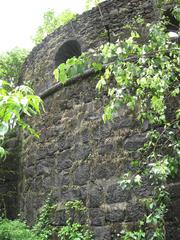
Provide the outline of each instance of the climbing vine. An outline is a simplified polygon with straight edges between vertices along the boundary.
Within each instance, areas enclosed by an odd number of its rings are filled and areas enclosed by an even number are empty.
[[[48,240],[53,238],[63,240],[92,240],[93,235],[86,224],[82,225],[79,221],[78,216],[83,214],[87,210],[82,201],[77,200],[71,201],[66,202],[64,206],[66,222],[65,226],[61,227],[53,226],[52,222],[53,216],[57,209],[57,205],[53,203],[51,194],[50,194],[41,209],[37,218],[35,225],[30,229],[25,222],[18,220],[11,220],[4,218],[0,218],[0,239],[5,240],[5,239],[12,240]]]
[[[51,194],[50,194],[42,207],[36,221],[36,224],[33,226],[32,231],[38,238],[40,240],[48,240],[53,234],[55,230],[55,227],[52,226],[51,221],[52,216],[54,213],[57,206],[53,203]]]
[[[131,163],[133,170],[126,173],[121,177],[120,184],[123,189],[128,189],[142,186],[144,181],[147,181],[152,188],[151,195],[142,200],[141,203],[146,210],[144,216],[138,221],[137,231],[132,231],[126,230],[121,233],[121,239],[126,240],[139,240],[143,239],[154,240],[162,240],[166,239],[166,234],[164,217],[167,211],[167,205],[169,201],[169,194],[167,190],[167,180],[177,174],[180,164],[179,160],[180,152],[180,142],[179,138],[180,132],[179,122],[180,118],[180,109],[178,109],[178,102],[180,90],[180,86],[178,77],[180,60],[180,54],[178,44],[174,41],[172,41],[166,29],[166,21],[149,24],[145,24],[140,17],[135,21],[139,24],[141,28],[131,27],[130,37],[123,41],[118,41],[115,43],[108,43],[100,47],[99,51],[91,51],[82,55],[78,59],[74,57],[58,67],[54,73],[57,80],[64,84],[71,78],[78,74],[82,73],[86,70],[93,68],[95,72],[100,73],[100,78],[96,87],[99,92],[106,91],[109,99],[109,103],[104,109],[103,118],[104,122],[112,120],[114,115],[122,105],[126,105],[133,113],[141,124],[148,123],[148,129],[144,146],[139,150],[140,154],[139,159],[134,159]],[[146,37],[138,29],[146,28],[147,32]]]
[[[80,224],[78,220],[77,220],[80,213],[82,214],[83,213],[87,210],[82,201],[76,200],[72,201],[68,201],[65,205],[66,213],[67,216],[66,225],[61,228],[58,232],[59,239],[64,240],[68,239],[69,240],[76,240],[74,239],[83,240],[92,240],[92,234],[87,225],[84,225]]]

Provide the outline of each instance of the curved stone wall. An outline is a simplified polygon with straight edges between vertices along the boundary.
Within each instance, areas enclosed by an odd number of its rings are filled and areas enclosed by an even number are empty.
[[[112,0],[103,2],[98,7],[94,8],[90,11],[85,12],[81,15],[78,15],[75,20],[72,21],[68,24],[58,29],[54,32],[45,38],[43,42],[34,48],[30,54],[25,64],[22,76],[22,80],[26,80],[33,84],[33,86],[36,90],[38,94],[39,93],[50,87],[55,82],[53,74],[54,69],[56,64],[55,59],[57,53],[62,44],[70,40],[77,40],[81,46],[82,53],[83,52],[91,48],[95,48],[100,45],[109,41],[113,42],[119,38],[123,39],[126,35],[126,31],[121,28],[135,16],[141,15],[148,21],[156,20],[155,19],[156,14],[154,9],[153,0],[129,0],[131,1],[123,0]]]
[[[146,125],[140,131],[138,124],[125,107],[120,109],[119,113],[112,123],[104,124],[102,120],[103,107],[107,100],[107,96],[103,95],[99,96],[95,89],[97,78],[94,74],[84,79],[79,79],[68,85],[63,87],[45,99],[45,106],[46,112],[40,117],[31,122],[40,134],[40,139],[37,140],[30,136],[23,139],[23,150],[21,160],[22,171],[21,176],[23,176],[20,185],[20,206],[21,216],[26,219],[29,224],[33,224],[39,210],[42,206],[48,195],[51,191],[54,201],[58,204],[59,208],[54,217],[53,222],[55,226],[62,226],[65,222],[65,217],[63,207],[66,201],[78,199],[83,201],[88,210],[87,215],[83,215],[79,220],[83,223],[86,219],[92,227],[97,240],[108,240],[115,239],[116,234],[122,229],[122,225],[127,224],[129,227],[134,226],[143,212],[143,208],[139,204],[138,200],[147,196],[151,195],[151,189],[147,182],[141,189],[134,189],[131,191],[123,191],[118,184],[119,176],[130,168],[129,163],[131,157],[138,157],[136,150],[143,145],[145,139]],[[176,219],[180,219],[178,208],[179,204],[179,200],[180,184],[177,182],[170,185],[173,200],[171,210],[167,217],[169,236],[168,240],[177,240],[178,230]]]
[[[126,108],[121,109],[118,116],[113,123],[103,124],[102,119],[103,107],[106,100],[106,96],[99,96],[95,90],[96,82],[96,77],[93,75],[86,79],[77,81],[70,85],[64,87],[45,100],[45,104],[46,112],[39,119],[35,119],[33,125],[40,132],[41,136],[39,140],[29,137],[24,140],[24,152],[22,158],[23,174],[24,178],[22,182],[21,195],[21,211],[29,223],[32,223],[36,217],[37,211],[42,205],[49,192],[52,192],[56,202],[61,206],[68,200],[78,199],[83,201],[88,208],[88,210],[86,218],[93,227],[98,240],[103,239],[111,239],[111,236],[117,228],[116,223],[120,229],[122,222],[131,222],[136,221],[141,213],[140,208],[135,200],[136,197],[148,194],[145,190],[138,193],[135,198],[135,192],[122,191],[117,182],[120,175],[128,166],[128,160],[131,158],[125,150],[134,150],[141,146],[144,141],[144,135],[139,134],[137,127],[133,118],[129,116]],[[54,224],[60,226],[64,224],[63,212],[58,212]]]
[[[64,224],[65,217],[62,207],[67,200],[81,199],[88,208],[87,214],[80,219],[82,223],[86,218],[92,227],[97,240],[116,239],[116,233],[120,232],[124,224],[134,226],[142,212],[142,208],[138,203],[138,199],[150,194],[150,188],[147,183],[139,192],[136,188],[132,192],[122,191],[117,182],[120,175],[129,168],[129,161],[132,156],[127,151],[135,151],[144,143],[146,127],[139,132],[139,126],[125,107],[121,108],[113,123],[103,124],[102,119],[103,107],[107,100],[106,94],[99,96],[95,89],[97,77],[94,73],[78,79],[43,96],[46,111],[38,118],[31,120],[31,124],[40,132],[40,139],[35,139],[30,136],[24,136],[21,158],[21,180],[19,184],[20,204],[21,215],[32,225],[39,210],[47,196],[52,191],[53,197],[60,207],[53,220],[53,224],[60,226]],[[151,21],[155,19],[156,15],[152,1],[138,0],[125,1],[113,0],[104,2],[97,8],[83,14],[67,25],[56,30],[31,52],[26,62],[22,76],[23,80],[32,82],[38,94],[51,87],[55,82],[53,75],[56,54],[63,43],[69,40],[76,40],[80,43],[82,51],[99,46],[109,40],[114,41],[118,38],[122,38],[126,36],[121,27],[135,16],[142,14],[146,20]],[[177,240],[178,229],[169,215],[167,222],[171,225],[169,239]],[[179,201],[178,190],[172,190],[175,202]],[[170,189],[179,188],[178,184],[173,184]],[[178,213],[174,213],[178,217]]]

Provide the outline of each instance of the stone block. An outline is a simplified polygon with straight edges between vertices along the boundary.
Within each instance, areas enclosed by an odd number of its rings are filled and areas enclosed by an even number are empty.
[[[37,165],[36,174],[38,175],[49,176],[51,171],[51,168],[44,166],[40,164]]]
[[[134,135],[130,137],[129,137],[125,140],[123,145],[124,149],[130,151],[134,151],[142,147],[143,147],[144,143],[145,143],[147,138],[146,139],[146,134],[138,134]]]
[[[57,168],[60,172],[61,171],[68,169],[72,166],[73,162],[69,159],[65,159],[61,158],[58,160],[57,167]]]
[[[95,209],[89,209],[89,213],[90,223],[92,226],[103,226],[105,223],[105,215],[103,211],[97,208],[93,208]]]
[[[92,175],[93,179],[107,179],[115,175],[115,173],[117,169],[117,168],[115,164],[116,163],[110,163],[112,164],[105,163],[107,164],[99,164],[95,166],[92,172]]]
[[[57,172],[57,169],[54,173],[55,179],[55,184],[59,189],[59,186],[62,186],[62,188],[66,186],[63,185],[69,185],[71,180],[71,174],[70,176],[69,171],[61,171],[60,173],[59,169]]]
[[[90,169],[89,165],[85,164],[81,164],[83,165],[78,166],[75,170],[73,174],[73,179],[74,185],[85,185],[89,179],[90,177]]]
[[[125,217],[125,221],[130,222],[138,222],[144,215],[144,210],[143,206],[139,204],[135,204],[129,203],[126,208],[125,215],[126,215]]]
[[[110,223],[119,222],[123,222],[125,218],[125,212],[121,210],[117,209],[118,210],[109,210],[108,213],[107,211],[105,216],[106,222],[112,222]]]
[[[93,239],[98,240],[110,240],[111,238],[110,226],[104,226],[102,227],[93,227],[94,236],[95,238]]]
[[[135,124],[134,119],[132,118],[128,118],[128,117],[124,119],[117,118],[113,121],[112,125],[112,129],[114,130],[118,130],[122,128],[132,128]]]
[[[96,208],[100,206],[103,202],[103,188],[100,186],[95,186],[88,189],[88,207],[92,208]]]
[[[86,130],[83,130],[81,134],[82,140],[82,142],[86,144],[87,143],[89,142],[90,134],[88,129],[84,129]]]
[[[86,160],[90,153],[91,153],[92,149],[92,147],[91,146],[87,144],[82,144],[84,145],[77,144],[78,142],[76,143],[77,145],[75,147],[73,151],[73,155],[72,158],[74,161],[81,160]]]
[[[69,188],[71,187],[63,189],[61,191],[61,197],[64,202],[75,200],[81,200],[82,197],[81,192],[79,188]]]
[[[107,154],[110,154],[113,150],[113,144],[105,144],[107,145],[102,145],[100,146],[98,151],[99,155],[105,156],[103,155]]]
[[[130,192],[128,191],[122,190],[122,188],[118,185],[120,184],[112,184],[114,185],[110,185],[107,190],[106,198],[106,202],[109,204],[116,203],[125,202],[129,200],[130,196]]]

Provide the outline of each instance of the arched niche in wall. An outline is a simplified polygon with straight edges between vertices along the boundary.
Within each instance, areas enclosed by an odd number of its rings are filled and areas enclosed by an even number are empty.
[[[76,56],[77,57],[81,55],[81,47],[78,41],[76,40],[69,40],[67,41],[61,45],[57,52],[55,56],[55,67],[59,66],[61,63],[65,63],[66,61],[74,56]]]

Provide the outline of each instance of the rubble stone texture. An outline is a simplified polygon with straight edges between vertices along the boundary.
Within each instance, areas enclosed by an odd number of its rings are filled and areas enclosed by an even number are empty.
[[[44,95],[45,113],[31,121],[32,126],[40,133],[40,139],[35,139],[30,136],[24,136],[22,142],[21,160],[17,193],[20,203],[15,203],[16,209],[20,208],[21,214],[31,226],[35,221],[38,211],[51,191],[56,203],[61,206],[67,201],[77,199],[82,200],[88,209],[86,215],[79,218],[82,223],[86,221],[91,225],[97,240],[106,240],[117,239],[116,234],[120,232],[124,223],[133,227],[143,213],[143,208],[138,204],[138,199],[148,196],[151,190],[147,182],[141,190],[123,191],[118,184],[119,176],[129,168],[129,160],[133,157],[137,157],[137,149],[142,146],[145,140],[145,132],[140,132],[138,124],[125,107],[121,108],[114,121],[104,124],[102,120],[103,108],[107,101],[107,95],[99,95],[95,89],[98,78],[94,73],[87,77],[83,77],[64,86],[60,86],[53,93]],[[126,37],[126,32],[121,28],[135,16],[142,15],[146,21],[154,21],[157,17],[157,10],[153,1],[149,0],[112,0],[103,2],[99,6],[81,15],[65,26],[58,29],[44,39],[42,43],[34,48],[26,61],[22,75],[22,81],[30,81],[39,95],[51,87],[56,83],[53,74],[57,61],[57,52],[66,41],[75,40],[80,44],[82,52],[99,46],[109,40],[113,42]],[[177,224],[173,219],[180,218],[178,208],[180,200],[180,185],[177,178],[177,182],[170,185],[170,189],[172,193],[172,210],[167,219],[169,240],[177,240],[179,235]],[[53,224],[60,226],[65,224],[65,211],[60,206],[53,219]]]

